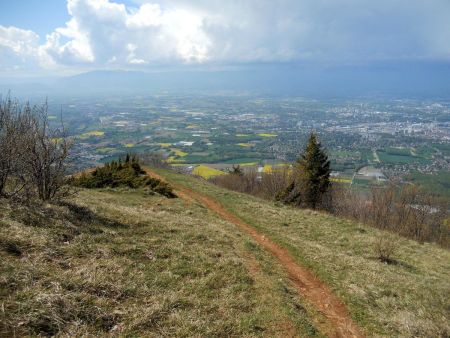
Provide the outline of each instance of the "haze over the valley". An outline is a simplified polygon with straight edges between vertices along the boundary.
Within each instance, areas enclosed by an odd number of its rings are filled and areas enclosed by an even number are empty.
[[[416,1],[399,0],[363,1],[352,0],[338,1],[289,0],[269,1],[189,1],[185,0],[147,1],[132,0],[115,2],[107,0],[29,1],[2,1],[0,15],[0,90],[44,94],[69,91],[76,93],[93,92],[160,90],[246,90],[293,94],[352,95],[376,94],[423,95],[443,96],[449,92],[450,62],[450,3],[444,0]]]

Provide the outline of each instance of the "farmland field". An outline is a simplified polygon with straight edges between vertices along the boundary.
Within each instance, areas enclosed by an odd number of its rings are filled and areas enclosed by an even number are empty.
[[[222,171],[203,165],[200,165],[195,167],[192,173],[195,175],[200,176],[203,178],[208,179],[215,176],[223,175],[226,174]]]
[[[403,164],[424,163],[429,162],[429,159],[419,156],[413,156],[410,149],[392,148],[385,148],[387,149],[377,150],[377,154],[381,162],[387,164]]]
[[[409,175],[408,179],[412,182],[421,186],[427,191],[440,194],[450,198],[450,171],[440,171],[434,174],[423,174],[419,172],[413,172]]]

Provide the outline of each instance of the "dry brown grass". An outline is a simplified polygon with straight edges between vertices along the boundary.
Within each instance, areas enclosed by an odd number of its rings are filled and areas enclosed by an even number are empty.
[[[25,207],[0,202],[0,275],[1,321],[0,336],[52,335],[61,336],[167,336],[180,337],[203,336],[320,336],[310,322],[301,300],[294,297],[282,273],[267,254],[229,223],[217,219],[202,207],[194,203],[187,205],[181,200],[146,195],[143,191],[120,190],[83,190],[69,202],[59,205],[41,204]]]

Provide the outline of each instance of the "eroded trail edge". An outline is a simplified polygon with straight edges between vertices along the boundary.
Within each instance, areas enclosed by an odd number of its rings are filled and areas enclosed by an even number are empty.
[[[222,218],[234,224],[243,230],[249,235],[262,247],[276,257],[287,273],[294,286],[302,297],[311,303],[325,318],[325,322],[320,321],[316,323],[319,330],[329,337],[364,337],[362,330],[353,322],[345,305],[331,290],[326,284],[321,281],[307,268],[298,263],[289,251],[274,242],[259,232],[252,226],[245,222],[236,215],[221,205],[217,200],[181,185],[170,182],[175,189],[178,196],[189,202],[196,201],[200,203],[205,207],[214,212]],[[166,181],[165,178],[147,169],[148,174],[159,179]]]

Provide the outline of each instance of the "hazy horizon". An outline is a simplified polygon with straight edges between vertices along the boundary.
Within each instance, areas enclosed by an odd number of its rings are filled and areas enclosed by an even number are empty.
[[[90,89],[89,83],[81,83],[83,78],[109,86],[111,77],[104,82],[105,73],[121,71],[140,72],[136,87],[142,84],[163,90],[180,88],[180,77],[187,89],[208,90],[212,88],[263,91],[278,93],[323,93],[356,95],[378,92],[382,93],[447,96],[450,92],[450,24],[450,2],[441,0],[423,1],[329,1],[317,2],[310,0],[249,1],[127,0],[70,0],[66,2],[21,0],[2,4],[0,14],[0,90],[41,89],[53,81],[58,84],[49,87],[48,94],[63,89],[59,81]],[[120,87],[122,81],[116,81],[115,86]],[[125,77],[131,78],[136,75],[129,73]],[[143,79],[143,74],[153,78]],[[124,79],[127,85],[133,81]]]

